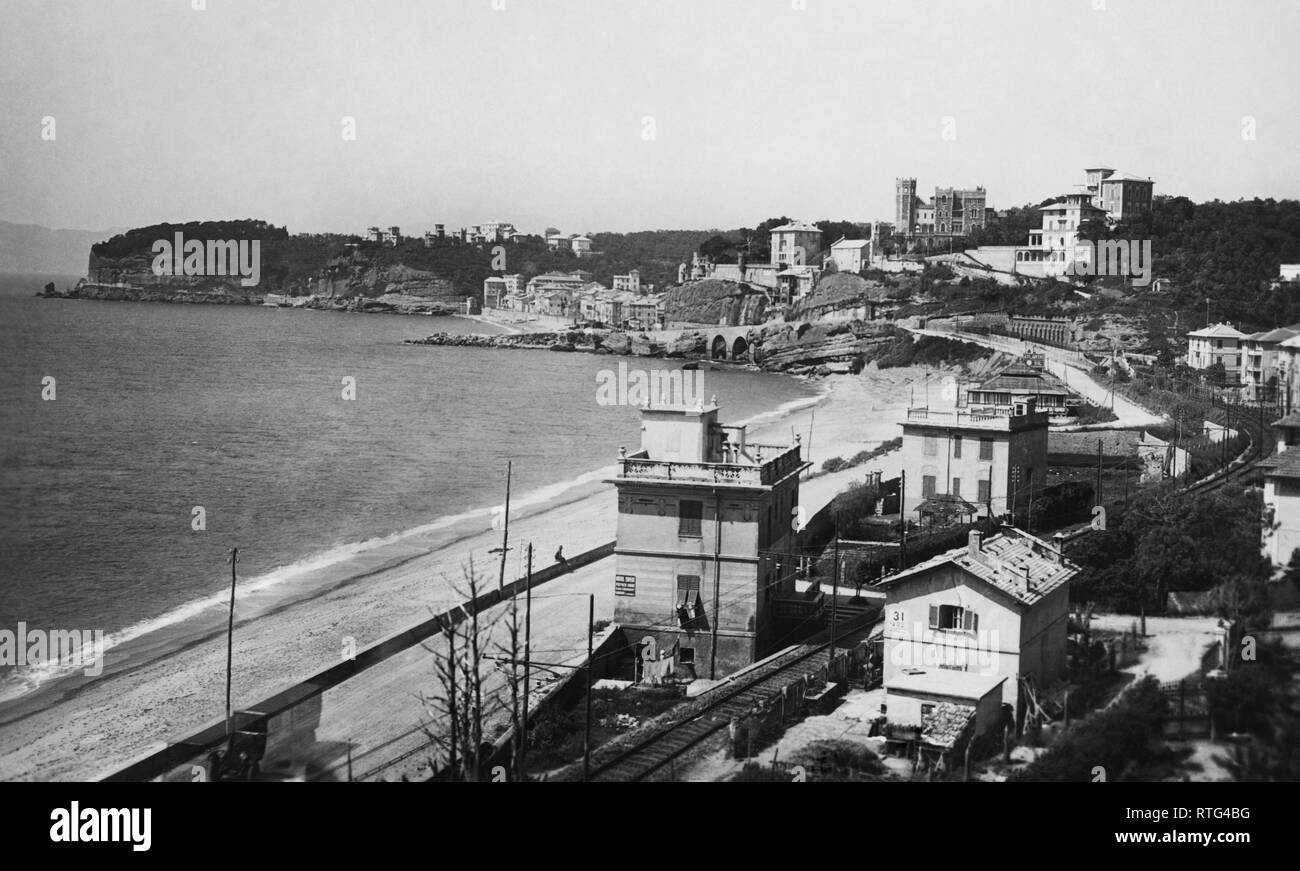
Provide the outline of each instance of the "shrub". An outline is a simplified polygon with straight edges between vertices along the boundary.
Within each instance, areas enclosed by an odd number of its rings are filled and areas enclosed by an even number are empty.
[[[828,473],[835,473],[850,466],[842,457],[837,456],[826,460],[822,465],[822,471]]]
[[[1114,704],[1061,735],[1053,747],[1011,779],[1027,781],[1064,781],[1087,782],[1094,780],[1094,769],[1101,767],[1110,781],[1120,780],[1126,768],[1133,763],[1141,764],[1152,758],[1149,742],[1151,734],[1158,734],[1166,709],[1166,703],[1157,681],[1147,676],[1127,692]]]

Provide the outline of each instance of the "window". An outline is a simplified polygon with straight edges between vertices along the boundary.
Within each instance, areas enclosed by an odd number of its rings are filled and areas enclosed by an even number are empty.
[[[694,575],[677,575],[678,603],[686,603],[689,599],[693,605],[693,598],[692,593],[698,595],[700,588],[700,576]]]
[[[979,455],[979,460],[993,460],[993,438],[980,438]]]
[[[978,615],[958,605],[930,605],[929,610],[929,627],[933,629],[955,631],[966,631],[973,632],[978,631]]]
[[[928,499],[934,496],[936,491],[936,478],[932,475],[927,475],[922,477],[922,498]]]
[[[925,435],[923,443],[923,453],[927,456],[933,456],[937,455],[937,438],[932,435]]]
[[[703,604],[700,597],[700,577],[695,575],[678,575],[677,580],[677,594],[676,611],[680,625],[684,628],[693,629],[704,613]]]
[[[694,500],[681,500],[679,506],[679,536],[702,537],[702,528],[703,502]]]
[[[695,661],[695,648],[691,647],[679,647],[678,663],[684,665],[693,665]]]
[[[987,504],[991,499],[990,481],[986,479],[982,479],[978,481],[978,494],[977,498],[980,503]]]
[[[962,437],[958,435],[953,438],[953,458],[961,458],[962,454]]]

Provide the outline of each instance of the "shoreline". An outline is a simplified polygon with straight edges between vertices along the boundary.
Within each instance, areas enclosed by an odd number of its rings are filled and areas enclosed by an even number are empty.
[[[260,601],[256,591],[236,598],[235,706],[263,698],[337,660],[343,637],[352,637],[358,649],[426,618],[429,613],[461,601],[453,588],[462,566],[470,561],[494,575],[501,562],[487,552],[501,543],[486,510],[431,529],[437,522],[355,554],[332,569],[333,582],[306,584],[293,596],[276,595],[277,602]],[[221,716],[225,674],[224,622],[216,631],[197,631],[182,648],[142,664],[129,655],[101,677],[50,689],[51,700],[23,713],[9,702],[0,732],[0,779],[82,779],[107,773],[170,739]],[[868,370],[860,376],[831,376],[817,396],[752,416],[753,438],[789,438],[796,431],[813,437],[808,456],[818,469],[826,457],[851,455],[896,436],[902,415],[884,412],[907,407],[910,386],[925,374],[920,370]],[[603,480],[614,471],[614,466],[593,470],[561,489],[529,496],[511,517],[511,553],[506,573],[514,578],[524,542],[533,541],[545,565],[557,544],[574,554],[615,538],[616,514],[615,489]],[[902,457],[896,451],[862,467],[817,476],[804,484],[801,499],[811,514],[848,482],[877,467],[891,476]]]

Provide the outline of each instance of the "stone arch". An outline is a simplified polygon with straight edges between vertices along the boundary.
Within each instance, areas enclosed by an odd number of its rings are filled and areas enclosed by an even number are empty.
[[[732,343],[730,358],[734,360],[740,360],[745,358],[748,352],[749,348],[748,344],[744,336],[737,336]]]
[[[710,355],[711,359],[722,360],[727,358],[727,342],[725,336],[721,334],[717,334],[712,339],[710,343]]]

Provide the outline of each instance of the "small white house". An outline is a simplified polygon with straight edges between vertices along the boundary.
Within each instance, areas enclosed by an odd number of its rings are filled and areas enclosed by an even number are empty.
[[[1222,363],[1227,374],[1229,383],[1238,383],[1242,366],[1242,342],[1248,337],[1228,323],[1220,323],[1188,333],[1188,348],[1186,360],[1188,366],[1195,369],[1208,369],[1216,363]]]
[[[886,592],[884,639],[884,680],[887,719],[898,724],[926,726],[921,705],[965,704],[976,718],[995,716],[997,722],[978,721],[976,735],[999,723],[1002,704],[1020,711],[1023,691],[1044,689],[1066,674],[1069,585],[1078,569],[1049,543],[1010,526],[987,538],[971,530],[967,546],[948,551],[883,581],[880,586]],[[997,687],[995,708],[984,700]]]
[[[858,273],[871,262],[871,240],[842,238],[831,245],[830,257],[840,272]]]

